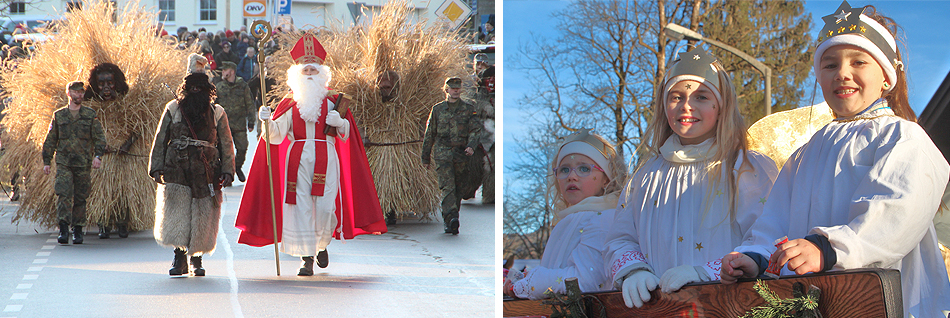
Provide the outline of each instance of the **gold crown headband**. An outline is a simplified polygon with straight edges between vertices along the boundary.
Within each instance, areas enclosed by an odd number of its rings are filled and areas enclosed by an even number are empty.
[[[601,167],[609,178],[612,176],[609,161],[608,150],[611,146],[605,143],[600,139],[596,138],[588,129],[583,129],[568,136],[559,138],[560,143],[554,164],[554,169],[559,164],[566,155],[573,153],[583,154],[595,162]]]
[[[720,91],[721,84],[719,80],[718,72],[712,64],[718,59],[710,53],[698,47],[693,50],[680,54],[678,58],[674,63],[668,72],[665,80],[666,86],[662,96],[665,103],[667,93],[677,83],[684,80],[692,80],[704,84],[710,88],[718,100],[722,102]]]
[[[886,91],[892,89],[896,83],[896,71],[903,70],[903,64],[898,58],[895,39],[891,33],[881,24],[864,14],[865,7],[853,8],[844,0],[833,14],[822,17],[825,24],[817,40],[818,45],[814,57],[814,69],[817,74],[820,68],[820,60],[824,52],[832,46],[845,44],[857,46],[871,54],[882,68],[890,86]]]

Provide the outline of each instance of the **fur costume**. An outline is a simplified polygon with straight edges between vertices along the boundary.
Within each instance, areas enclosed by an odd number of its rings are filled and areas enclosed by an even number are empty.
[[[158,186],[154,236],[159,245],[170,246],[186,250],[189,255],[200,255],[214,251],[221,212],[222,194],[220,186],[216,186],[211,194],[207,188],[199,186],[190,186],[179,180],[172,179]],[[174,143],[162,144],[168,140],[178,138],[169,134],[175,130],[172,126],[179,124],[185,119],[176,99],[168,103],[159,129],[155,137],[151,159],[150,176],[159,171],[169,174],[172,168],[166,164],[169,154],[165,151],[173,151]],[[234,152],[226,117],[223,108],[218,105],[212,105],[215,127],[209,127],[217,132],[216,150],[220,153],[220,172],[215,171],[212,176],[215,181],[220,174],[234,174]],[[191,175],[185,178],[190,180],[202,178]],[[191,158],[193,163],[197,158]]]

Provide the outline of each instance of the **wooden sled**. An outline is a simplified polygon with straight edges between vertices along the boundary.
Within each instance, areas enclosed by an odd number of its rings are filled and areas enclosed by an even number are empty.
[[[784,276],[777,280],[766,281],[769,288],[783,299],[792,298],[792,285],[797,281],[820,288],[819,310],[824,317],[903,317],[902,297],[899,271],[888,269],[855,269],[851,270],[796,276]],[[641,308],[626,308],[620,292],[605,292],[585,294],[596,298],[606,309],[607,317],[739,317],[745,315],[751,308],[767,304],[753,289],[756,280],[743,280],[736,284],[724,285],[714,281],[687,285],[677,292],[666,294],[657,289],[651,293],[651,300]],[[539,300],[506,300],[503,304],[503,317],[550,316],[552,312],[551,305],[545,305]],[[584,307],[588,317],[600,317],[600,305],[592,299],[585,298]]]

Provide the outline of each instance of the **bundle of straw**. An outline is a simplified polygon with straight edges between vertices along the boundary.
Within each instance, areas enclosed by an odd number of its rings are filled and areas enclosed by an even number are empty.
[[[447,77],[464,76],[467,50],[458,34],[450,30],[434,26],[426,27],[426,21],[412,21],[410,6],[406,1],[391,1],[386,4],[370,25],[352,27],[348,30],[306,30],[281,34],[277,37],[282,48],[273,56],[275,69],[285,70],[292,64],[289,51],[304,32],[314,33],[327,52],[327,64],[333,72],[330,87],[355,98],[351,107],[361,132],[383,212],[395,212],[399,218],[413,215],[429,220],[439,208],[440,193],[434,171],[425,169],[421,162],[421,142],[431,107],[446,98],[442,87]],[[386,70],[399,73],[398,91],[394,99],[383,103],[376,84],[377,77]],[[286,92],[286,71],[274,74],[281,86],[271,93],[281,95]]]
[[[93,66],[107,62],[118,65],[125,75],[130,88],[127,94],[114,101],[86,101],[82,104],[97,110],[109,147],[117,150],[132,134],[138,137],[128,154],[109,153],[102,157],[103,167],[92,170],[92,186],[87,203],[87,222],[108,224],[128,218],[131,231],[151,228],[154,222],[155,184],[148,175],[148,156],[154,134],[165,104],[174,97],[173,90],[184,76],[186,52],[176,50],[164,40],[156,36],[156,11],[140,7],[138,1],[131,1],[118,13],[110,1],[90,0],[83,8],[66,14],[49,41],[38,45],[31,58],[18,61],[16,68],[5,67],[0,73],[0,83],[6,90],[3,97],[13,98],[7,108],[2,123],[7,135],[4,139],[6,151],[0,162],[5,180],[9,180],[9,174],[18,171],[24,180],[21,206],[13,220],[25,219],[52,227],[57,224],[55,208],[56,197],[53,190],[54,174],[44,175],[41,150],[54,110],[66,106],[65,84],[75,80],[86,81]]]

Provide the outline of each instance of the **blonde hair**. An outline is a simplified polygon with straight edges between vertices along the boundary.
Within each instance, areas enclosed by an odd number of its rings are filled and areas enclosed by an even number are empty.
[[[711,64],[716,70],[721,87],[718,88],[722,97],[717,118],[716,132],[713,142],[718,148],[706,170],[710,187],[707,190],[705,203],[707,211],[712,191],[722,178],[723,167],[731,167],[726,171],[731,171],[735,164],[741,151],[744,161],[739,173],[755,170],[748,162],[747,153],[749,148],[747,136],[747,127],[738,108],[736,92],[731,79],[720,62],[716,61]],[[647,142],[641,144],[639,153],[647,153],[649,157],[661,155],[659,149],[674,133],[668,122],[666,112],[666,98],[667,94],[661,91],[661,96],[655,100],[653,106],[654,116],[643,139]],[[735,203],[737,191],[737,176],[730,173],[726,178],[728,192],[730,196],[729,204],[730,220],[735,218]],[[641,160],[638,169],[648,160]],[[661,87],[668,85],[665,80]]]
[[[601,136],[593,133],[589,134],[606,145],[605,154],[610,168],[604,171],[611,171],[611,175],[607,175],[608,182],[602,193],[595,196],[603,196],[614,193],[618,193],[623,189],[627,176],[627,169],[623,159],[618,156],[614,145]],[[548,181],[548,185],[546,193],[546,204],[555,212],[561,211],[569,206],[561,194],[557,184],[557,179],[554,171],[558,164],[557,159],[561,148],[559,146],[557,150],[551,157],[551,162],[547,171],[546,177]],[[556,219],[552,218],[552,224],[556,223]]]

